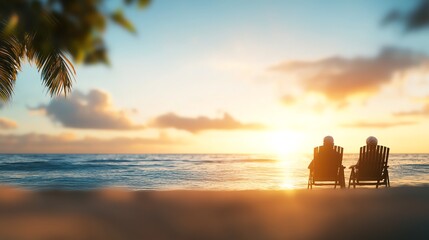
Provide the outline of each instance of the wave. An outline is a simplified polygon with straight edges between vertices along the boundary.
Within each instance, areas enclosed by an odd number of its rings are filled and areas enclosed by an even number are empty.
[[[131,163],[136,161],[134,160],[117,159],[94,159],[90,160],[86,160],[85,162],[92,163]]]
[[[31,162],[8,162],[0,164],[0,171],[58,171],[81,170],[89,169],[111,168],[118,168],[120,165],[106,164],[101,164],[71,163],[67,162],[45,161],[33,161]]]
[[[429,169],[429,164],[400,164],[402,165],[398,165],[402,168],[407,168],[409,167],[415,169]]]
[[[253,159],[247,158],[245,159],[228,159],[214,160],[210,159],[204,160],[205,159],[199,160],[169,160],[172,161],[179,161],[189,163],[209,163],[207,164],[214,163],[228,163],[228,164],[236,162],[249,163],[255,162],[256,163],[260,162],[261,163],[265,163],[276,162],[279,160],[273,159]]]

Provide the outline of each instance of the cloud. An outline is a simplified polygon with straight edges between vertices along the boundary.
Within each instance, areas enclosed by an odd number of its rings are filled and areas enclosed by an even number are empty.
[[[13,129],[17,128],[17,123],[11,120],[4,118],[0,118],[0,129]]]
[[[161,128],[174,128],[183,130],[188,131],[192,133],[197,133],[201,131],[210,130],[259,130],[264,128],[263,124],[251,123],[242,123],[236,120],[230,115],[225,112],[223,118],[211,119],[207,117],[201,116],[195,118],[183,117],[177,115],[173,113],[168,113],[155,118],[151,124],[151,126]]]
[[[391,47],[385,47],[375,57],[359,57],[355,58],[331,57],[315,61],[293,61],[281,63],[270,68],[270,70],[290,74],[296,74],[300,80],[298,83],[306,92],[314,92],[322,94],[330,100],[342,103],[350,96],[360,94],[366,94],[378,91],[382,85],[390,82],[395,73],[402,72],[411,68],[416,67],[428,62],[429,58],[427,55],[417,53],[409,50]]]
[[[3,153],[156,153],[168,150],[169,146],[182,143],[181,141],[173,140],[166,136],[161,134],[158,138],[132,138],[122,137],[107,139],[103,139],[89,136],[81,138],[77,138],[74,134],[69,133],[56,135],[29,133],[21,135],[9,134],[0,134],[0,152]]]
[[[429,103],[422,108],[423,109],[410,111],[397,112],[392,115],[397,116],[429,116]]]
[[[393,122],[369,122],[362,121],[358,122],[345,124],[340,125],[343,127],[352,128],[388,128],[400,126],[412,125],[418,123],[416,122],[411,121]]]
[[[397,9],[393,9],[387,14],[385,16],[382,21],[382,25],[388,25],[392,23],[400,23],[403,27],[406,32],[409,32],[418,30],[429,27],[429,0],[421,0],[414,8],[407,12],[401,11]]]
[[[51,100],[49,104],[40,106],[35,108],[31,108],[29,110],[42,111],[54,121],[62,124],[63,126],[71,128],[90,129],[121,130],[143,129],[143,126],[134,124],[128,117],[124,111],[114,109],[111,102],[108,94],[99,90],[91,90],[88,94],[84,94],[79,91],[76,91],[66,98],[60,97]]]

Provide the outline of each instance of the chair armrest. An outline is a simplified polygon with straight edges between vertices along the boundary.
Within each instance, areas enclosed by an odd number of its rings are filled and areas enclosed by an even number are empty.
[[[314,174],[314,170],[309,168],[309,176],[313,176]]]
[[[313,161],[315,160],[312,160],[308,166],[308,169],[311,169],[309,170],[313,169]]]
[[[353,165],[352,164],[349,168],[349,169],[353,169],[357,168],[357,164]]]

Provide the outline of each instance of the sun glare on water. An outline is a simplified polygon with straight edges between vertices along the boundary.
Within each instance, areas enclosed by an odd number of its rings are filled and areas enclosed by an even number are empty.
[[[300,158],[298,157],[302,152],[302,146],[303,138],[299,133],[287,131],[273,131],[266,134],[266,140],[267,148],[271,154],[275,155],[278,160],[278,167],[283,173],[283,180],[279,184],[280,189],[295,189],[297,184],[293,173],[295,168],[300,164]]]

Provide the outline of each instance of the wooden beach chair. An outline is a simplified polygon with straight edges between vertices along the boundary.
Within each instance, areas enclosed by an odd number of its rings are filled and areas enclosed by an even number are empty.
[[[318,147],[314,148],[314,156],[313,160],[311,164],[308,182],[308,189],[312,189],[314,185],[315,186],[326,186],[333,185],[335,189],[338,185],[344,188],[344,173],[343,175],[344,167],[342,166],[343,152],[343,148],[339,146],[334,146],[333,149],[334,151],[325,152],[322,145]]]
[[[361,147],[359,157],[358,163],[356,165],[350,166],[351,170],[351,173],[349,181],[349,189],[352,184],[354,189],[358,185],[375,185],[377,189],[379,185],[383,185],[386,187],[390,187],[390,183],[388,171],[388,158],[390,149],[384,146],[377,145],[377,146],[373,148],[369,148],[366,146]]]

